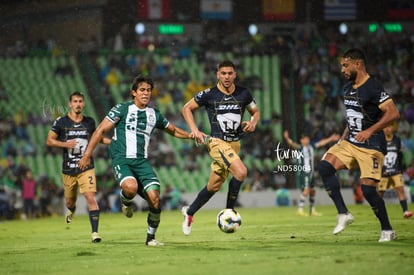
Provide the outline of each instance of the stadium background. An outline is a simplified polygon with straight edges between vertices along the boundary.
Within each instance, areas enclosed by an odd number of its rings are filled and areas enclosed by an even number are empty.
[[[98,123],[113,104],[128,98],[129,84],[134,74],[147,73],[155,78],[157,88],[154,93],[153,104],[166,113],[172,121],[184,127],[180,113],[181,105],[198,91],[214,83],[214,66],[221,58],[231,58],[239,67],[239,81],[251,89],[262,111],[262,122],[257,133],[247,136],[244,141],[243,157],[250,171],[240,203],[259,207],[263,203],[274,205],[275,190],[285,187],[292,191],[292,199],[297,197],[295,173],[273,173],[277,166],[285,164],[293,165],[293,159],[278,161],[274,151],[278,144],[287,149],[282,137],[282,129],[288,129],[295,141],[302,132],[310,132],[315,140],[335,131],[342,131],[342,111],[338,102],[340,93],[331,87],[340,85],[336,60],[338,53],[348,46],[359,45],[368,50],[369,60],[376,66],[370,68],[392,90],[401,112],[412,116],[413,56],[414,5],[409,1],[381,0],[372,5],[367,1],[345,0],[285,0],[239,1],[146,0],[22,1],[0,0],[0,18],[1,150],[2,184],[8,189],[18,188],[19,167],[26,166],[32,169],[39,182],[60,186],[61,152],[45,147],[45,138],[53,119],[67,111],[68,94],[77,89],[87,93],[85,113],[94,117]],[[205,182],[208,176],[209,156],[202,148],[193,148],[192,142],[176,140],[158,133],[152,140],[152,160],[164,186],[170,184],[185,192],[184,198],[189,199]],[[96,166],[101,197],[114,193],[112,174],[105,147],[96,151]],[[404,122],[408,124],[407,146],[404,152],[405,166],[411,166],[413,151],[413,122],[409,115]],[[355,179],[354,173],[344,172],[341,177],[347,189],[347,200],[353,202],[352,189]],[[198,113],[201,128],[208,127],[207,116]],[[323,190],[317,194],[317,203],[329,202]],[[247,32],[251,23],[257,26],[259,32],[253,36]],[[139,22],[145,26],[144,34],[137,34],[134,29]],[[347,34],[341,34],[338,27],[343,23],[347,25]],[[326,147],[317,152],[317,160]]]

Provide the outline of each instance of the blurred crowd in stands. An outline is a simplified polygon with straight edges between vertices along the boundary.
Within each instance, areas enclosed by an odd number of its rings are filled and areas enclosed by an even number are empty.
[[[251,88],[260,87],[261,79],[250,79],[243,76],[248,75],[237,59],[244,55],[267,55],[276,54],[282,57],[282,92],[290,92],[289,73],[293,67],[295,82],[295,89],[303,99],[304,103],[297,111],[304,114],[306,128],[301,131],[310,134],[314,143],[333,133],[342,133],[344,126],[344,107],[342,103],[342,81],[337,57],[345,50],[352,47],[360,47],[366,51],[368,62],[368,72],[381,81],[398,106],[401,116],[396,133],[402,138],[404,154],[404,179],[407,185],[411,187],[411,197],[414,195],[414,35],[403,33],[397,34],[380,32],[367,35],[360,33],[356,30],[343,36],[332,28],[324,26],[320,28],[299,28],[289,36],[264,36],[260,34],[250,37],[236,31],[232,36],[219,37],[220,43],[216,43],[218,37],[209,34],[203,41],[195,41],[187,37],[176,37],[171,41],[163,41],[161,37],[141,36],[129,44],[121,37],[117,37],[116,50],[106,47],[107,63],[101,68],[98,63],[100,49],[95,42],[83,42],[82,51],[95,58],[102,86],[102,93],[109,100],[111,106],[116,103],[110,93],[110,86],[126,84],[123,99],[129,98],[129,85],[132,78],[138,74],[149,75],[155,79],[156,85],[153,95],[154,104],[169,106],[172,102],[180,105],[203,89],[215,84],[215,76],[212,72],[220,57],[220,52],[232,52],[238,66],[239,82]],[[33,144],[26,130],[26,126],[31,123],[39,123],[39,119],[33,119],[27,110],[21,110],[12,115],[3,113],[0,109],[0,219],[11,216],[15,210],[23,211],[23,182],[30,167],[18,166],[16,159],[36,155],[40,144]],[[156,134],[153,139],[150,158],[155,166],[176,166],[178,157],[184,156],[187,164],[184,168],[188,171],[208,168],[197,166],[196,158],[207,153],[200,147],[196,148],[185,142],[180,150],[181,156],[175,154],[171,144],[166,141],[163,134]],[[252,156],[257,159],[274,158],[275,145],[284,141],[273,135],[272,127],[281,121],[282,115],[275,113],[272,117],[265,120],[255,132],[243,140],[242,156]],[[60,209],[51,207],[61,203],[61,191],[58,184],[54,183],[45,175],[33,175],[36,183],[36,194],[34,201],[38,217],[59,214]],[[287,178],[282,174],[273,172],[273,166],[257,167],[253,164],[249,171],[249,176],[243,188],[247,191],[274,190],[286,184]],[[62,48],[50,40],[29,47],[20,42],[13,46],[0,51],[0,57],[25,57],[29,51],[48,50],[52,57],[63,53]],[[187,58],[192,54],[196,54],[198,61],[205,64],[206,71],[203,80],[198,83],[192,80],[188,71],[177,72],[171,65],[173,59]],[[120,211],[109,204],[108,195],[118,192],[111,173],[99,176],[106,187],[99,196],[102,209],[109,211]],[[180,112],[167,111],[166,115],[172,122],[181,127],[186,127]],[[358,175],[352,172],[343,172],[342,185],[353,186],[357,181]],[[151,47],[168,49],[169,53],[159,61],[155,61],[151,54]],[[143,50],[148,50],[148,54],[142,55],[124,54],[126,50],[137,46]],[[12,94],[0,84],[0,99],[6,102]],[[317,150],[315,160],[319,160],[327,147]],[[69,68],[61,68],[58,73],[71,73]],[[232,43],[241,39],[244,42]],[[180,82],[186,86],[176,85]]]

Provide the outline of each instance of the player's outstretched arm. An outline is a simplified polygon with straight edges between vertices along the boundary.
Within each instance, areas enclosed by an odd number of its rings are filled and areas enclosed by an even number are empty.
[[[331,142],[335,142],[339,140],[341,136],[338,134],[332,134],[332,135],[326,138],[322,139],[318,142],[315,145],[316,148],[318,148],[322,147]]]
[[[100,140],[101,143],[106,145],[110,145],[112,139],[107,137],[103,137],[101,141]]]
[[[194,111],[199,108],[199,106],[195,101],[194,99],[190,99],[183,107],[182,110],[182,114],[191,132],[190,133],[191,138],[194,138],[198,143],[202,144],[207,136],[206,134],[200,131],[199,130],[196,124],[194,119],[193,112]]]
[[[88,145],[82,158],[79,160],[78,165],[80,169],[85,169],[90,163],[90,159],[92,155],[94,150],[98,144],[99,143],[104,140],[104,134],[109,131],[113,127],[113,123],[109,120],[105,118],[102,121],[98,126],[89,141]]]
[[[191,134],[184,130],[178,127],[171,123],[170,123],[166,129],[165,127],[165,131],[169,134],[175,137],[182,139],[192,139]]]
[[[293,148],[294,149],[299,149],[300,145],[297,143],[296,143],[290,138],[289,133],[286,129],[283,134],[284,137],[289,146]]]

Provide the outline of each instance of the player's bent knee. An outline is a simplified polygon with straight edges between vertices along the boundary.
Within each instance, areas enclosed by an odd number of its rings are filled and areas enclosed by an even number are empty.
[[[218,192],[221,188],[221,184],[220,186],[214,186],[207,189],[208,191],[209,192],[214,193]]]
[[[154,198],[156,199],[151,199],[150,202],[150,206],[151,204],[152,208],[159,209],[160,207],[160,199],[158,198]]]
[[[152,208],[156,208],[156,209],[160,208],[160,198],[159,191],[154,189],[147,192],[146,197],[148,202]]]
[[[66,198],[65,203],[67,208],[71,208],[76,206],[76,197],[75,199],[71,198]]]
[[[370,199],[368,198],[373,198],[378,196],[378,191],[377,193],[376,187],[368,185],[362,184],[361,185],[361,189],[363,194],[365,198]]]
[[[243,162],[241,160],[237,160],[233,162],[232,162],[230,166],[229,165],[229,170],[232,174],[237,180],[242,181],[246,178],[247,174],[247,169]]]
[[[126,195],[130,197],[134,197],[138,190],[138,186],[136,182],[126,181],[122,183],[121,187],[125,195]]]
[[[96,201],[95,197],[95,193],[90,192],[86,192],[85,194],[84,192],[85,200],[89,203],[91,203]]]
[[[327,161],[323,160],[319,162],[317,166],[317,169],[319,173],[322,178],[323,179],[329,177],[333,175],[335,175],[336,171],[335,168]]]
[[[247,173],[247,168],[243,167],[245,168],[238,169],[237,171],[234,171],[233,176],[239,181],[244,181],[245,177],[246,179]]]
[[[218,181],[213,183],[211,182],[210,181],[207,185],[207,191],[213,193],[214,193],[220,190],[223,183],[224,183],[224,179],[223,181]]]

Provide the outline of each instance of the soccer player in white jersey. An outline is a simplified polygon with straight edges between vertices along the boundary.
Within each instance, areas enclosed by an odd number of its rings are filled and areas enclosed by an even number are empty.
[[[331,142],[336,142],[341,136],[337,134],[333,134],[326,138],[322,139],[315,143],[311,143],[310,137],[307,133],[302,134],[300,140],[300,144],[296,143],[291,139],[287,130],[285,130],[283,135],[289,146],[295,150],[301,151],[300,158],[295,161],[299,162],[296,164],[301,167],[297,169],[301,187],[301,194],[300,194],[297,212],[297,215],[302,216],[307,216],[304,210],[305,202],[306,198],[309,197],[309,214],[312,216],[321,216],[321,214],[315,210],[315,198],[316,192],[315,188],[314,171],[314,148],[318,149],[326,145]]]
[[[192,138],[191,134],[184,130],[175,126],[171,123],[156,109],[148,106],[154,86],[153,79],[139,76],[134,78],[132,85],[131,92],[132,100],[118,104],[111,109],[97,128],[91,139],[83,158],[77,163],[81,169],[87,167],[94,149],[105,134],[113,128],[115,128],[110,147],[110,152],[114,174],[122,189],[120,196],[123,213],[130,219],[133,215],[131,204],[134,197],[137,193],[148,202],[149,209],[147,221],[148,225],[146,243],[147,246],[160,246],[164,244],[155,240],[155,234],[159,225],[161,209],[160,204],[160,183],[148,159],[148,148],[151,135],[153,131],[157,128],[165,131],[169,134],[178,138],[187,139]]]

